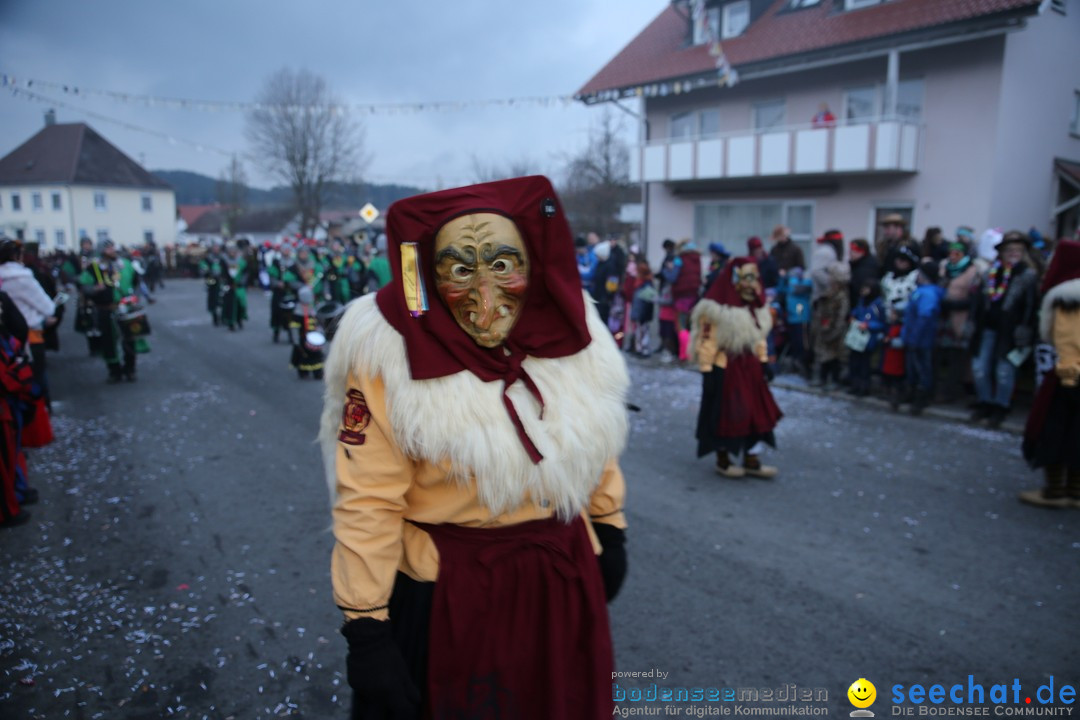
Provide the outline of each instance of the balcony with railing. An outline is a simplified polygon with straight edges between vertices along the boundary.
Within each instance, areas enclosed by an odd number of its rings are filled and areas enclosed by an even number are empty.
[[[782,127],[761,131],[747,131],[691,139],[683,138],[652,141],[631,151],[630,174],[633,182],[681,182],[685,181],[811,175],[911,173],[918,172],[923,128],[919,123],[896,119],[820,128],[807,125]]]

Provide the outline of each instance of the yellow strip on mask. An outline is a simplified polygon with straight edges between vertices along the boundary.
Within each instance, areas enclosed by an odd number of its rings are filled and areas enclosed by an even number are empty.
[[[401,267],[403,288],[407,309],[413,317],[418,317],[424,314],[428,309],[427,298],[422,277],[419,270],[419,255],[416,243],[402,243],[400,250],[401,254]]]

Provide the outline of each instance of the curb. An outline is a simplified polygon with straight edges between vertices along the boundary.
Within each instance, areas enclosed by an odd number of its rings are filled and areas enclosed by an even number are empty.
[[[855,397],[841,391],[830,393],[798,383],[785,382],[780,376],[770,384],[776,388],[845,401],[851,403],[869,406],[886,412],[891,415],[902,415],[913,417],[907,412],[893,412],[886,400],[873,397]],[[953,408],[930,405],[923,410],[922,416],[958,423],[975,428],[990,430],[984,426],[968,423],[968,411]],[[1023,424],[1008,420],[995,430],[1021,436],[1025,430]]]

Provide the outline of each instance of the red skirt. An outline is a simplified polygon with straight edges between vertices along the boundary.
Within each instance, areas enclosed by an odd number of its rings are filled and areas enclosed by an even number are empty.
[[[885,336],[882,364],[882,374],[886,376],[895,377],[903,377],[905,374],[905,351],[902,349],[893,348],[890,341],[901,336],[902,329],[902,325],[890,325]]]
[[[593,720],[611,716],[614,708],[610,689],[613,655],[604,590],[597,559],[581,517],[568,524],[551,519],[497,528],[473,528],[415,523],[431,535],[439,551],[440,567],[431,608],[425,717],[435,720],[458,718],[536,720]]]
[[[729,356],[726,369],[715,367],[703,376],[703,390],[697,425],[698,457],[720,450],[733,453],[747,451],[760,441],[775,446],[773,430],[783,415],[769,389],[760,360],[754,353],[745,352]]]

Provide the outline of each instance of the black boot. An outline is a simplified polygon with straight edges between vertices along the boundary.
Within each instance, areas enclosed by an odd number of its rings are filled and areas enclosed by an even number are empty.
[[[1019,501],[1042,507],[1055,508],[1064,508],[1071,507],[1073,503],[1069,496],[1066,482],[1067,476],[1066,467],[1059,465],[1053,465],[1044,467],[1045,479],[1045,485],[1041,488],[1023,491],[1019,495]]]
[[[911,409],[911,414],[914,416],[920,416],[929,403],[929,392],[921,388],[917,388],[914,392],[914,396]]]
[[[996,406],[992,406],[991,414],[987,417],[987,426],[992,429],[996,429],[1000,427],[1009,414],[1009,408],[995,405]]]
[[[968,420],[973,423],[977,423],[982,421],[989,417],[993,412],[993,406],[988,403],[977,403]]]

